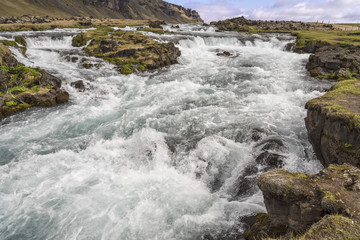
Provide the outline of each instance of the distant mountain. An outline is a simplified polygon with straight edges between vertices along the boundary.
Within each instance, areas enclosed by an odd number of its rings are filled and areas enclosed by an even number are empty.
[[[6,17],[13,16],[19,16],[27,14],[33,15],[44,16],[59,17],[63,18],[75,16],[92,16],[98,18],[104,18],[139,19],[162,20],[168,23],[201,23],[203,22],[199,15],[196,11],[189,9],[160,0],[0,0],[0,16]]]

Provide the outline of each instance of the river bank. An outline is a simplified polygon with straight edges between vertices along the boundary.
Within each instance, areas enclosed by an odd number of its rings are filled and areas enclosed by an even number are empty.
[[[335,184],[335,178],[346,178],[349,174],[341,168],[348,168],[344,166],[335,166],[330,164],[352,164],[354,172],[359,171],[360,150],[360,132],[359,128],[360,110],[360,71],[360,55],[358,37],[358,31],[340,31],[335,25],[321,24],[307,24],[296,22],[253,21],[242,18],[238,18],[212,23],[221,30],[225,30],[253,33],[278,32],[287,32],[297,36],[296,45],[289,44],[288,49],[300,53],[311,53],[306,68],[313,77],[328,79],[335,79],[341,82],[332,87],[324,96],[311,100],[306,104],[307,114],[305,121],[310,141],[318,158],[325,167],[329,167],[319,174],[319,178],[314,182],[303,183],[307,179],[315,176],[300,175],[271,171],[260,176],[258,184],[264,194],[266,207],[269,215],[264,214],[258,216],[250,231],[245,236],[249,239],[254,239],[283,236],[288,239],[337,239],[341,238],[352,239],[358,239],[360,230],[358,215],[353,215],[352,201],[346,194],[358,194],[359,189],[348,189],[342,184],[325,193],[315,193],[321,189],[317,180],[322,178],[333,169],[339,169],[337,177],[332,176],[333,182],[329,184]],[[344,196],[342,209],[347,209],[347,213],[336,208],[337,197],[344,187],[347,191]],[[340,220],[354,223],[351,227],[337,224]],[[307,190],[297,189],[297,185],[311,187]],[[314,201],[321,202],[322,207],[314,207]],[[327,214],[340,214],[340,217],[328,217]],[[359,204],[357,196],[353,201]],[[271,177],[271,173],[277,175]],[[328,230],[322,231],[322,227]],[[359,178],[355,175],[353,179]],[[269,185],[273,180],[273,185]],[[283,178],[284,182],[279,181]]]

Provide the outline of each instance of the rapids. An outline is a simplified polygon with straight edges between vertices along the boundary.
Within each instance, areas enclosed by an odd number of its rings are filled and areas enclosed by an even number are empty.
[[[307,101],[323,94],[329,83],[309,77],[305,69],[308,56],[285,51],[286,44],[296,41],[292,36],[271,34],[263,35],[250,35],[235,33],[217,33],[215,29],[192,25],[183,25],[172,35],[147,34],[161,41],[173,41],[182,53],[178,64],[153,72],[125,76],[118,73],[116,67],[100,59],[87,57],[82,50],[71,46],[72,36],[81,31],[77,29],[65,29],[37,32],[0,33],[0,39],[11,39],[17,35],[25,36],[28,46],[27,57],[12,49],[18,60],[26,65],[40,67],[61,78],[65,89],[71,94],[70,103],[52,108],[34,108],[2,121],[0,127],[0,239],[165,239],[202,239],[221,238],[225,233],[245,231],[248,227],[245,217],[266,211],[260,190],[256,187],[256,176],[270,168],[269,164],[255,161],[265,151],[280,156],[283,168],[293,171],[314,173],[322,169],[308,141],[304,120],[306,113],[304,106]],[[80,93],[69,84],[82,79],[86,86],[86,91]],[[83,69],[81,59],[85,57],[94,62],[95,68]],[[78,57],[74,62],[65,60],[67,56]],[[217,56],[224,51],[230,52],[231,56]]]

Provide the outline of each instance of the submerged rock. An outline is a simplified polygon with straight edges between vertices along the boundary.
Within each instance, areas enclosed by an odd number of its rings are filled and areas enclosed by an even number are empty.
[[[85,86],[82,80],[77,80],[79,81],[72,82],[71,85],[73,87],[79,90],[79,91],[83,91],[85,90]]]

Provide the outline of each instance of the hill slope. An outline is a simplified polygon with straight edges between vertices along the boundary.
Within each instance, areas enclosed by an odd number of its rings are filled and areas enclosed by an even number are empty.
[[[169,23],[198,23],[203,22],[197,12],[177,5],[171,4],[161,0],[0,0],[0,16],[8,17],[11,16],[19,16],[27,14],[42,16],[60,17],[65,18],[75,16],[92,16],[98,18],[116,18],[139,19],[163,20]]]

